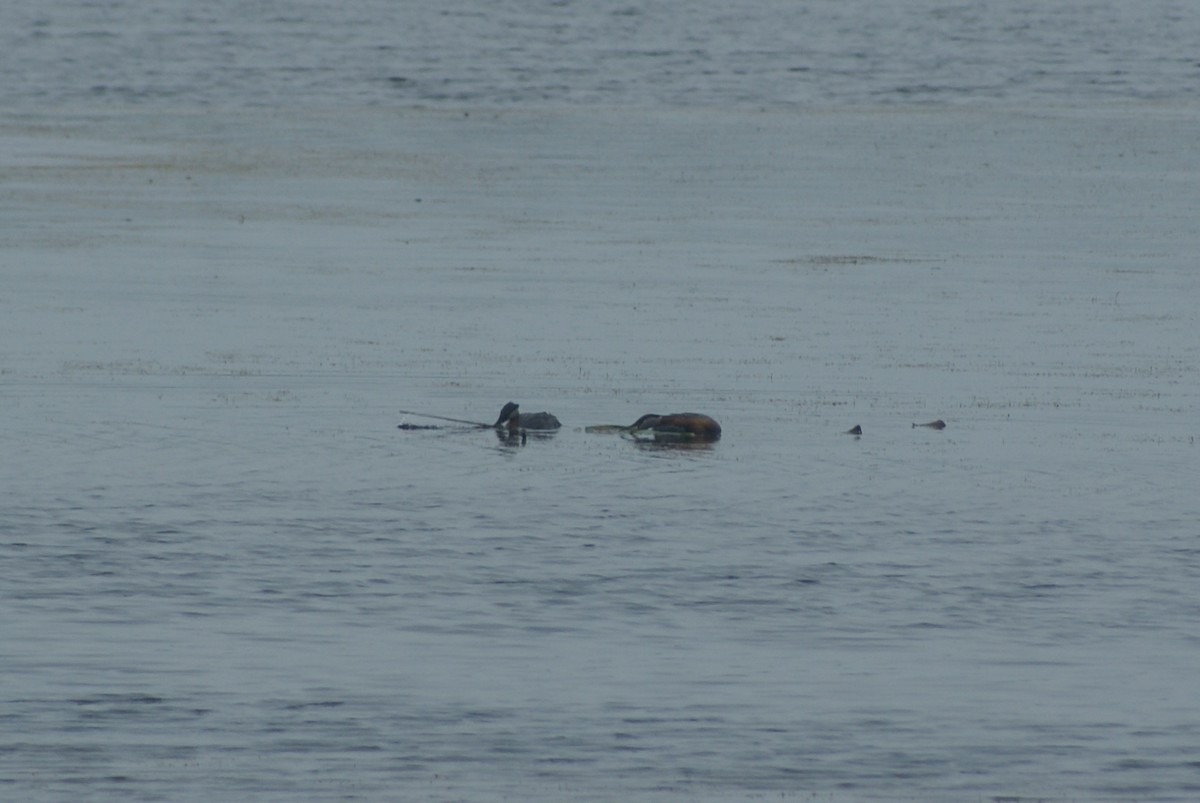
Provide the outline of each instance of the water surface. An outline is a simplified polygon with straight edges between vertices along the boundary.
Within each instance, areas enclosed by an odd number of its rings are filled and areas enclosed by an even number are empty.
[[[915,3],[693,4],[687,15],[604,3],[396,4],[61,4],[0,9],[0,217],[0,441],[0,602],[0,797],[25,800],[732,800],[1195,799],[1197,729],[1197,327],[1196,13],[1177,3],[1013,3],[974,8]],[[658,449],[581,428],[690,409],[716,416],[726,435],[707,449]],[[567,427],[550,437],[508,443],[489,430],[398,431],[404,408],[490,422],[506,400],[558,414]]]

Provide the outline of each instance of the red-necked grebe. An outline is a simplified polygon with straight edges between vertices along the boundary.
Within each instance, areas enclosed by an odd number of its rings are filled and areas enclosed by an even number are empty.
[[[649,432],[658,437],[704,440],[714,441],[720,438],[722,430],[718,422],[706,415],[688,412],[664,415],[654,414],[642,415],[629,429],[629,433]]]
[[[559,429],[561,425],[560,421],[552,414],[547,412],[541,412],[529,414],[520,413],[518,404],[510,401],[502,409],[493,427],[498,428],[507,428],[511,433],[521,429],[538,431]]]

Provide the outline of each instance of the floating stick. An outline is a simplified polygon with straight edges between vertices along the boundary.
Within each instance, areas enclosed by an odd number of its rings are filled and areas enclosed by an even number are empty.
[[[479,428],[492,428],[491,424],[482,423],[437,415],[405,410],[398,410],[399,413],[405,415],[413,415],[460,424],[466,425]]]
[[[631,427],[624,425],[591,425],[584,428],[585,433],[610,434],[615,434],[631,432]]]

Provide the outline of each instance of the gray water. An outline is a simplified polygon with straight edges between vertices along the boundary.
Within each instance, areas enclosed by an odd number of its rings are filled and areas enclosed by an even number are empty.
[[[0,10],[0,277],[0,601],[0,798],[15,800],[1190,800],[1200,795],[1198,415],[1200,154],[1195,96],[1197,12],[1188,4],[747,4],[738,8],[458,2],[421,8],[367,2],[330,4],[53,4]],[[489,422],[508,399],[559,415],[563,431],[514,443],[483,429],[397,430],[406,408]],[[717,417],[725,437],[701,448],[666,448],[582,429],[689,408]]]
[[[1016,0],[993,3],[956,3],[943,0],[742,0],[736,4],[707,0],[685,3],[546,0],[445,0],[435,3],[387,0],[237,2],[51,0],[37,3],[8,3],[0,12],[0,99],[4,105],[149,104],[297,106],[497,105],[738,106],[796,107],[895,104],[1008,102],[1071,105],[1118,100],[1196,100],[1200,87],[1200,9],[1182,0]]]

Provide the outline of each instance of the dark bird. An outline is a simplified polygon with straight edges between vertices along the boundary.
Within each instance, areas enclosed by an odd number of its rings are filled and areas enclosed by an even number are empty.
[[[520,429],[541,431],[557,429],[561,427],[560,421],[552,414],[544,411],[530,414],[523,414],[519,412],[519,404],[510,401],[502,409],[493,427],[498,428],[506,428],[513,432]]]

